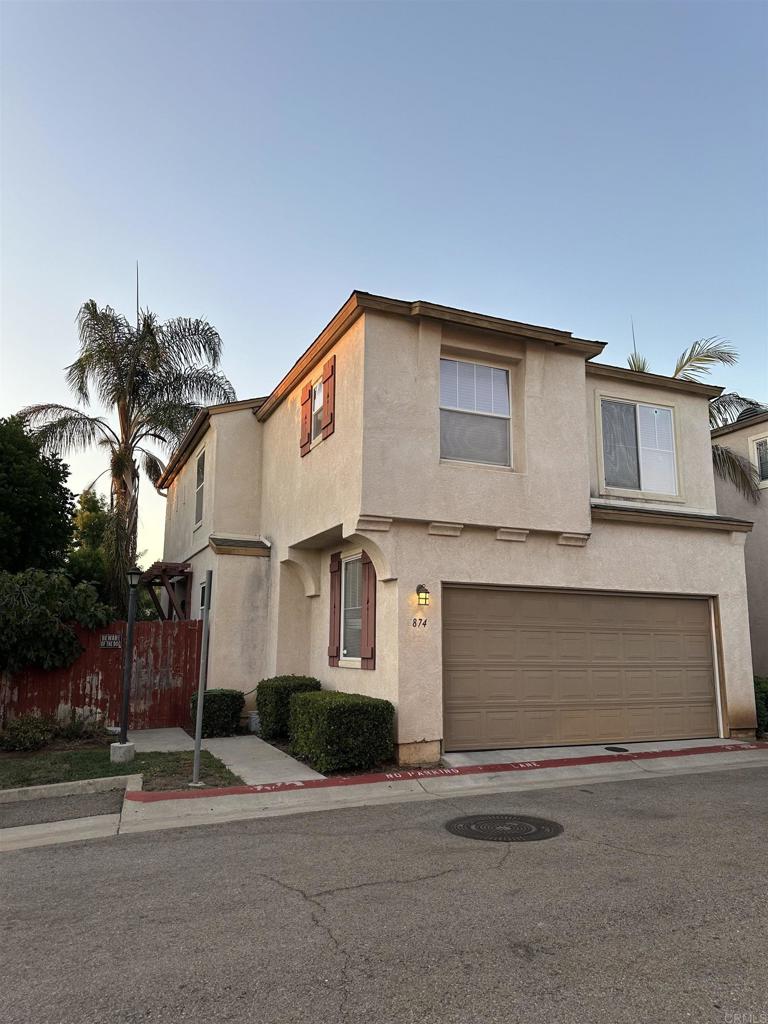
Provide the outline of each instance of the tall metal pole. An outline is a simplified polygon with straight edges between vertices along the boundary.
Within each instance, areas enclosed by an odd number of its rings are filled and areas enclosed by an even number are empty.
[[[129,600],[125,648],[123,652],[123,676],[122,699],[120,727],[120,744],[126,744],[127,740],[130,700],[130,695],[133,661],[133,638],[137,604],[137,586],[131,585],[129,589]]]
[[[194,754],[192,786],[197,787],[201,785],[199,779],[204,700],[207,682],[207,671],[209,636],[209,615],[211,602],[212,580],[212,570],[208,569],[206,573],[205,582],[205,592],[203,608],[203,630],[196,713]]]

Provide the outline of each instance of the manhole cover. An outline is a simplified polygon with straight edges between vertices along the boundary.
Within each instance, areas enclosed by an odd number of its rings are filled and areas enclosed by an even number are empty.
[[[453,834],[465,838],[501,842],[521,842],[542,840],[555,837],[563,832],[563,826],[556,822],[529,816],[500,814],[476,815],[453,819],[446,824],[446,829]]]

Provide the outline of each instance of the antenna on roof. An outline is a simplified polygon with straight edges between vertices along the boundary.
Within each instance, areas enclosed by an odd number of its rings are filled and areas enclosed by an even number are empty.
[[[139,298],[139,262],[137,258],[136,263],[136,314],[137,336],[139,332],[140,315]]]

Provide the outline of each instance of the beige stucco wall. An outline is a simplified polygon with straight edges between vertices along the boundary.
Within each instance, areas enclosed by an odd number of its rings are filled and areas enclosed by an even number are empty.
[[[366,316],[366,369],[362,512],[369,514],[528,529],[582,532],[589,529],[587,436],[584,427],[584,356],[564,349],[441,324],[437,321],[415,320],[369,312]],[[474,358],[509,369],[512,394],[512,468],[483,466],[440,460],[439,372],[441,355]]]
[[[590,493],[604,501],[607,496],[602,480],[601,457],[602,440],[599,401],[600,397],[622,399],[672,408],[675,432],[676,460],[679,493],[676,500],[670,499],[647,498],[642,495],[622,495],[620,500],[665,507],[675,511],[694,511],[714,514],[716,506],[709,437],[708,399],[704,396],[672,390],[645,383],[609,378],[590,373],[590,364],[586,365],[586,428],[588,433]]]
[[[768,488],[761,488],[761,501],[755,505],[740,494],[735,487],[726,481],[716,478],[717,505],[719,513],[749,520],[754,523],[752,533],[747,536],[745,548],[746,571],[749,603],[749,616],[753,661],[755,674],[768,677]],[[715,439],[716,443],[729,447],[745,458],[752,458],[750,439],[755,436],[767,436],[768,424],[746,426]]]
[[[200,616],[200,587],[209,568],[213,571],[208,686],[252,689],[265,673],[269,600],[270,559],[216,554],[209,545],[210,535],[259,536],[261,476],[261,427],[250,409],[245,408],[212,415],[208,429],[168,489],[164,557],[168,561],[189,561],[192,571],[190,615]],[[203,519],[199,527],[194,525],[196,458],[203,449],[206,453]]]
[[[345,524],[350,530],[356,522],[360,504],[362,444],[364,345],[365,317],[361,317],[290,393],[263,425],[263,461],[261,497],[262,527],[265,538],[275,542],[282,556],[289,546]],[[302,459],[299,451],[301,390],[305,384],[315,381],[322,374],[322,365],[335,354],[336,360],[335,430],[330,437],[318,441]]]

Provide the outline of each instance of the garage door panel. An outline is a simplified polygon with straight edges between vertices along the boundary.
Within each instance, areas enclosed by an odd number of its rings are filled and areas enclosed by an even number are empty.
[[[556,693],[558,701],[565,703],[584,702],[589,700],[592,686],[591,675],[589,667],[567,669],[559,668],[557,672],[557,679],[558,683]]]
[[[589,638],[585,631],[569,631],[559,630],[554,633],[556,656],[558,661],[563,661],[588,663],[590,659],[590,649]]]
[[[445,749],[468,749],[712,736],[717,734],[714,672],[708,601],[697,599],[463,588],[445,588],[444,600]]]
[[[589,691],[585,696],[585,700],[589,703],[609,701],[623,701],[625,694],[625,682],[622,674],[613,669],[593,668],[589,674]]]
[[[613,662],[620,663],[623,659],[623,647],[622,636],[620,632],[598,632],[594,631],[590,633],[591,647],[591,661],[596,662]]]
[[[624,688],[623,686],[624,696],[627,701],[644,700],[652,700],[655,696],[656,689],[655,674],[654,669],[649,667],[639,668],[626,668],[623,674]]]
[[[554,701],[558,695],[556,687],[556,672],[551,668],[536,668],[526,667],[519,672],[519,686],[517,694],[522,701]],[[507,696],[514,697],[516,692],[510,687]]]

